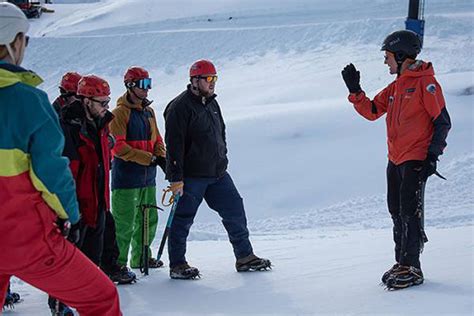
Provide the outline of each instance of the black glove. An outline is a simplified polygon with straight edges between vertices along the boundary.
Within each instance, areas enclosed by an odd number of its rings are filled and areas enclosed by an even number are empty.
[[[361,91],[362,91],[360,84],[360,73],[355,67],[352,63],[351,63],[344,68],[341,73],[347,87],[350,93],[357,93]]]
[[[166,159],[165,157],[157,156],[153,156],[151,161],[150,166],[158,166],[162,169],[165,174],[166,172]]]
[[[73,225],[72,226],[69,220],[65,219],[58,218],[56,221],[56,225],[58,228],[61,234],[71,242],[75,244],[79,241],[80,237],[80,224],[79,222]]]
[[[80,239],[81,235],[80,237],[81,227],[80,222],[76,223],[77,224],[72,225],[68,236],[67,239],[72,243],[76,245],[79,243]]]
[[[428,155],[426,159],[422,162],[421,170],[420,171],[419,176],[422,181],[426,181],[431,175],[435,174],[437,166],[437,156],[431,153],[428,153]]]
[[[71,224],[68,219],[63,219],[58,217],[56,221],[56,225],[58,228],[60,233],[66,238],[68,237],[71,228]]]

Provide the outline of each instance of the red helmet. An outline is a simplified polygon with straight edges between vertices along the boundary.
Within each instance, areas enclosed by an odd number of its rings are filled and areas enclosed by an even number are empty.
[[[190,71],[190,77],[192,77],[204,75],[216,75],[217,73],[215,66],[210,61],[206,60],[201,60],[197,61],[191,66]]]
[[[76,93],[78,87],[78,83],[82,77],[79,73],[75,72],[68,72],[63,75],[63,76],[59,87],[63,89],[67,92]]]
[[[77,95],[88,97],[93,97],[110,96],[110,88],[108,82],[103,79],[94,75],[87,75],[82,77],[78,84]]]
[[[125,83],[130,82],[134,82],[143,79],[149,78],[149,74],[148,71],[143,68],[137,66],[133,66],[129,68],[128,69],[124,76],[124,81]]]

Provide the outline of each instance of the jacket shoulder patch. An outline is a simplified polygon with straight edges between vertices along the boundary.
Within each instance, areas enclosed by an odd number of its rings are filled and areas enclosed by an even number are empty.
[[[430,84],[426,86],[426,89],[429,93],[434,94],[435,94],[436,90],[436,85],[434,84]]]

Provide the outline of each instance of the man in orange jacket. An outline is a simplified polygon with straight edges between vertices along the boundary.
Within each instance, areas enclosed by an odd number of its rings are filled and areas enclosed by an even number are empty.
[[[434,174],[439,175],[436,170],[438,158],[446,146],[446,140],[451,124],[440,85],[435,79],[432,64],[415,59],[421,49],[421,43],[416,33],[405,30],[393,32],[384,40],[381,50],[385,52],[385,63],[389,68],[390,74],[397,74],[397,78],[371,100],[365,95],[360,86],[360,74],[353,64],[347,65],[341,73],[350,93],[349,99],[359,114],[369,120],[376,120],[386,113],[388,156],[389,160],[387,170],[388,206],[393,222],[393,236],[395,243],[395,265],[382,275],[382,281],[390,290],[422,284],[424,280],[419,258],[423,245],[427,240],[423,227],[423,208],[424,190],[427,178]]]

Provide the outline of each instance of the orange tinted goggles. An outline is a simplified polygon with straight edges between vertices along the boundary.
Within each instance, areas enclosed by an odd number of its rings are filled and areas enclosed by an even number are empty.
[[[208,83],[215,83],[217,81],[218,77],[216,76],[201,76],[198,78],[203,79]]]

